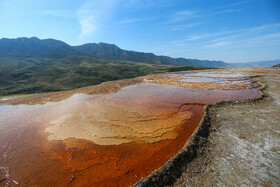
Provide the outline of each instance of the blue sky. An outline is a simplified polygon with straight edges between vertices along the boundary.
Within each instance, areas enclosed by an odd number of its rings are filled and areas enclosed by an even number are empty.
[[[77,45],[85,43],[97,42],[113,43],[124,49],[147,52],[152,52],[158,55],[167,55],[173,57],[179,57],[214,60],[223,60],[227,62],[241,62],[280,59],[280,0],[274,0],[78,0],[0,0],[0,38],[30,37],[35,36],[42,39],[51,38],[61,40],[71,45]]]

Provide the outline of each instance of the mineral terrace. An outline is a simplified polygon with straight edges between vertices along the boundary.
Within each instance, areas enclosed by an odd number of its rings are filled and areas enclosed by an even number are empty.
[[[205,114],[205,107],[209,104],[225,101],[261,98],[260,90],[263,85],[260,81],[256,81],[254,77],[260,74],[259,70],[246,71],[242,70],[210,70],[208,71],[197,71],[162,74],[104,83],[100,85],[81,88],[76,90],[61,92],[37,94],[5,99],[0,99],[0,147],[0,184],[6,185],[10,184],[28,186],[129,186],[134,184],[142,178],[147,177],[163,165],[183,148],[196,131]]]

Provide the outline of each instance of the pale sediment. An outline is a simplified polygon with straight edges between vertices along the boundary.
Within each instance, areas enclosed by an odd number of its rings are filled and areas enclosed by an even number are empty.
[[[227,182],[227,178],[221,179],[217,176],[215,165],[211,165],[207,154],[212,151],[210,146],[215,146],[210,144],[209,136],[212,131],[216,131],[213,126],[213,118],[218,118],[215,115],[219,116],[219,114],[212,112],[213,108],[221,107],[226,108],[222,106],[232,105],[236,105],[241,106],[245,104],[250,105],[255,103],[258,101],[263,102],[263,99],[268,95],[262,92],[268,87],[260,82],[258,83],[262,86],[258,89],[260,93],[260,96],[254,99],[248,99],[229,101],[223,101],[207,105],[204,110],[205,114],[203,118],[198,127],[186,144],[183,149],[178,152],[175,156],[171,158],[160,168],[156,170],[151,174],[147,177],[140,180],[133,186],[172,186],[175,182],[176,186],[214,186],[218,184],[223,185],[227,184],[230,185],[240,185],[243,181],[239,183],[235,183],[229,180]],[[272,178],[265,182],[263,181],[249,181],[253,183],[247,183],[247,185],[258,184],[264,185],[265,184],[277,184],[276,180]],[[218,149],[223,149],[223,147],[218,147]],[[211,174],[213,171],[216,175]],[[198,161],[196,162],[193,161],[198,159]],[[216,157],[213,154],[212,157]],[[276,177],[272,175],[271,177]],[[242,175],[240,178],[242,179]],[[193,181],[195,180],[199,182]]]

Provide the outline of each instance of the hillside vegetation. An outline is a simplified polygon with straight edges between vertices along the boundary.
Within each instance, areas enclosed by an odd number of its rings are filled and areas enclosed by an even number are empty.
[[[95,85],[107,81],[129,78],[141,76],[149,74],[176,71],[199,69],[203,69],[203,68],[162,65],[147,64],[128,62],[116,61],[112,61],[97,59],[87,56],[82,56],[71,56],[56,60],[45,58],[7,58],[0,58],[0,95],[27,93],[44,92],[66,90],[91,85]]]
[[[122,50],[115,45],[107,44],[88,44],[78,47],[73,47],[61,41],[51,39],[43,40],[34,37],[32,38],[4,39],[0,39],[0,95],[30,93],[54,91],[66,90],[91,85],[95,85],[107,81],[130,78],[149,74],[176,71],[200,69],[206,68],[193,62],[184,65],[168,63],[167,60],[160,60],[161,58],[170,60],[170,57],[159,57],[151,53],[142,53]],[[180,60],[172,59],[179,62]],[[196,65],[200,67],[193,67]]]

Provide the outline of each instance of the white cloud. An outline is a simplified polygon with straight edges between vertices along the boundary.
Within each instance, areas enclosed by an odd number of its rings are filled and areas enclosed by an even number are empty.
[[[224,9],[225,8],[238,6],[246,3],[250,1],[248,0],[243,0],[245,1],[241,1],[230,4],[224,5],[219,7],[219,8],[223,8]]]
[[[218,42],[207,45],[206,45],[203,47],[210,48],[214,48],[218,47],[227,46],[231,44],[231,42],[227,41],[221,41],[223,42]]]
[[[192,11],[186,10],[184,11],[179,11],[175,13],[177,16],[184,16],[191,15],[194,13]]]
[[[243,10],[241,9],[225,9],[227,10],[215,11],[209,13],[197,15],[197,17],[205,17],[217,15],[224,14],[226,14],[235,12],[239,12]]]
[[[40,12],[42,13],[40,14],[46,15],[44,16],[49,16],[61,18],[75,18],[75,12],[74,12],[71,10],[44,10]]]
[[[203,39],[212,38],[214,37],[226,35],[233,34],[240,32],[240,30],[232,30],[230,31],[224,31],[213,33],[204,33],[196,35],[191,35],[186,37],[186,40],[191,41],[201,40]]]
[[[172,0],[122,0],[124,1],[124,5],[126,5],[128,7],[133,7],[150,8],[154,8],[170,6],[170,5],[174,4],[174,1]]]
[[[194,19],[206,17],[222,14],[226,14],[235,12],[239,12],[243,10],[241,9],[224,9],[226,10],[214,11],[205,11],[207,12],[195,11],[187,10],[175,12],[172,17],[170,21],[172,22],[176,22],[183,21],[190,18]]]
[[[185,29],[189,29],[202,24],[203,23],[197,22],[199,23],[191,23],[187,24],[177,25],[173,26],[172,31],[182,30]]]
[[[276,33],[270,34],[265,37],[269,38],[280,38],[280,32]]]
[[[171,19],[172,22],[176,22],[184,20],[190,17],[194,14],[194,12],[189,10],[185,10],[183,11],[174,12],[176,13],[173,15],[172,21]]]
[[[203,46],[206,48],[211,48],[228,46],[231,48],[245,47],[252,46],[256,46],[273,45],[279,43],[280,39],[280,34],[278,28],[279,30],[280,25],[278,24],[275,24],[271,25],[267,25],[256,27],[244,29],[237,30],[234,34],[230,34],[219,38],[212,39],[212,40],[208,42],[209,43]]]
[[[215,51],[226,50],[230,50],[228,51],[237,50],[245,51],[248,50],[255,50],[255,48],[263,48],[264,46],[271,47],[280,48],[280,34],[279,30],[280,28],[280,24],[272,24],[270,25],[265,25],[254,27],[241,29],[231,30],[223,30],[218,32],[208,33],[197,33],[193,35],[189,35],[185,38],[180,40],[171,41],[165,44],[162,44],[161,47],[153,50],[160,54],[167,54],[166,51],[168,51],[168,55],[181,54],[192,54],[196,53],[200,55],[206,54],[210,55],[209,57],[205,56],[205,58],[210,58],[214,49]],[[225,54],[216,54],[219,58]],[[205,51],[201,54],[200,51]]]
[[[130,24],[138,22],[143,21],[143,19],[139,19],[135,18],[136,19],[130,19],[122,20],[117,23],[118,24],[122,25],[123,24]]]
[[[239,29],[233,30],[229,30],[213,33],[204,33],[193,35],[186,36],[186,40],[193,41],[197,41],[199,40],[217,37],[221,36],[218,38],[212,39],[212,42],[216,42],[225,40],[229,40],[235,38],[246,37],[251,37],[257,34],[272,32],[273,29],[276,29],[280,27],[280,24],[273,24],[269,25],[264,25],[256,27],[251,28]]]
[[[97,23],[93,15],[87,15],[89,16],[84,16],[79,19],[79,21],[81,28],[81,32],[79,36],[77,37],[80,39],[81,39],[91,34],[95,31],[96,31],[97,27]]]
[[[103,1],[105,0],[88,0],[79,8],[76,14],[79,22],[81,31],[78,37],[79,41],[88,37],[93,37],[95,32],[104,24],[106,24],[106,22],[110,17],[113,14],[115,6],[116,0],[109,0]]]
[[[198,40],[204,37],[203,35],[194,35],[196,36],[191,36],[186,39],[190,41]]]

